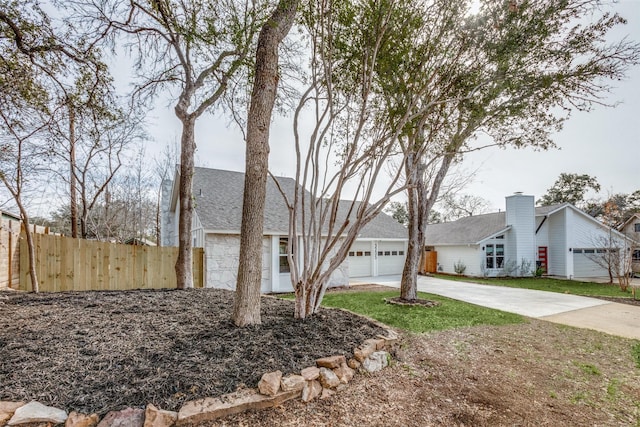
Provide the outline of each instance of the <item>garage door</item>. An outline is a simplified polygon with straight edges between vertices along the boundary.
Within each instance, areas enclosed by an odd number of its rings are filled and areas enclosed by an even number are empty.
[[[405,258],[404,242],[378,242],[378,255],[377,259],[378,265],[378,275],[384,275],[401,274],[404,266]]]
[[[349,252],[349,277],[366,277],[372,275],[371,266],[372,257],[371,256],[371,242],[356,242],[351,248]]]
[[[574,277],[599,277],[608,276],[608,272],[606,268],[600,266],[595,260],[599,260],[606,256],[606,254],[602,253],[603,249],[574,249]]]

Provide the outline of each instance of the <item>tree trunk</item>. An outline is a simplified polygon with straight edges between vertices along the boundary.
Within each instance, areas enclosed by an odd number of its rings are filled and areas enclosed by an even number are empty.
[[[39,293],[39,283],[37,275],[36,266],[36,262],[35,245],[34,245],[32,233],[30,229],[29,218],[25,208],[20,200],[16,200],[21,216],[23,226],[27,243],[29,267],[29,272],[32,289],[34,293]]]
[[[429,214],[438,197],[443,182],[454,159],[453,154],[446,154],[438,171],[431,182],[431,186],[428,190],[424,179],[425,171],[421,159],[416,159],[414,153],[408,153],[406,177],[411,180],[408,191],[409,199],[409,240],[407,253],[401,281],[401,298],[408,300],[417,299],[417,278],[419,266],[426,237],[424,232]]]
[[[78,215],[77,198],[75,172],[76,165],[75,142],[76,141],[75,134],[75,113],[74,108],[70,100],[67,98],[67,104],[69,115],[69,134],[70,174],[69,178],[70,188],[69,186],[70,194],[70,209],[71,231],[71,237],[76,238],[78,237]]]
[[[420,187],[422,187],[421,182],[418,176],[419,169],[416,163],[415,154],[411,153],[408,157],[406,170],[409,184],[407,191],[408,195],[408,244],[406,257],[401,279],[400,296],[402,299],[411,301],[417,299],[417,280],[419,265],[421,259],[424,242],[424,231],[423,217],[421,211],[422,204]]]
[[[183,126],[181,140],[181,152],[179,192],[180,197],[178,233],[178,256],[175,267],[177,282],[177,288],[182,289],[193,288],[192,257],[192,214],[193,210],[192,187],[194,164],[195,139],[194,134],[195,122],[190,117],[186,117],[182,119]]]
[[[303,320],[317,313],[324,295],[326,284],[326,280],[325,280],[306,283],[299,282],[296,287],[295,309],[294,318],[299,320]]]
[[[278,47],[292,26],[299,0],[280,0],[274,12],[263,26],[258,39],[255,75],[247,124],[246,157],[243,208],[239,261],[233,316],[234,323],[239,327],[261,323],[260,312],[260,294],[262,274],[262,246],[267,173],[268,172],[269,138],[270,123],[278,84]]]

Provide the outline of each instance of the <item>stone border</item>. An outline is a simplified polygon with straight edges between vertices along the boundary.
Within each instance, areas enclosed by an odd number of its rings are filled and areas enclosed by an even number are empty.
[[[357,372],[373,372],[380,371],[388,365],[391,351],[398,341],[399,335],[385,325],[386,336],[379,335],[375,338],[366,340],[359,346],[354,349],[353,358],[348,359],[343,355],[325,357],[316,360],[316,365],[305,368],[298,374],[283,375],[280,371],[263,373],[257,389],[245,389],[214,398],[205,398],[186,402],[178,412],[161,410],[149,403],[145,409],[131,408],[107,413],[101,421],[96,413],[89,415],[75,412],[68,413],[61,409],[46,406],[38,402],[16,402],[0,401],[0,427],[39,423],[45,425],[63,425],[67,427],[116,427],[120,426],[139,427],[179,427],[196,425],[201,422],[251,410],[259,410],[277,406],[289,400],[300,398],[305,403],[317,398],[324,399],[344,389]]]

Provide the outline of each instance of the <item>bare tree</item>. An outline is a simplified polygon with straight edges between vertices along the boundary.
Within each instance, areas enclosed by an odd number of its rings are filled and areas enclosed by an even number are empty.
[[[441,213],[443,221],[447,222],[454,221],[460,218],[476,215],[488,212],[489,206],[489,202],[485,199],[481,197],[468,194],[445,193],[437,203],[437,208]]]
[[[153,0],[149,4],[116,0],[93,1],[91,6],[80,5],[93,20],[103,24],[96,33],[104,33],[114,29],[128,36],[130,47],[137,55],[136,64],[140,79],[136,94],[153,96],[164,88],[179,88],[174,110],[182,125],[179,182],[179,250],[176,265],[177,288],[193,288],[192,267],[192,248],[191,229],[193,212],[192,181],[194,171],[195,133],[195,123],[204,113],[219,105],[227,89],[239,77],[248,60],[259,26],[262,21],[263,5],[259,2],[228,0],[182,2],[170,0]]]
[[[300,0],[280,0],[269,18],[263,25],[259,35],[256,53],[255,74],[249,112],[247,120],[245,174],[239,263],[233,314],[233,320],[237,327],[261,323],[260,312],[260,291],[262,275],[262,246],[267,175],[268,171],[269,137],[270,123],[278,86],[278,48],[292,27]]]
[[[162,243],[161,216],[162,189],[164,181],[170,179],[178,162],[178,154],[175,145],[166,144],[160,157],[155,159],[155,166],[154,168],[155,176],[158,182],[157,188],[156,215],[156,230],[155,232],[157,245],[160,246]]]

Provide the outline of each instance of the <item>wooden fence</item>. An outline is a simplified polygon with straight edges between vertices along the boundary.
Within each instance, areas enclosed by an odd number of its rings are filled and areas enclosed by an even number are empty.
[[[178,252],[177,247],[161,247],[128,245],[77,239],[61,236],[33,234],[36,253],[36,270],[41,292],[101,290],[155,289],[176,287],[176,277],[174,268]],[[20,290],[31,290],[31,286],[26,239],[22,238],[20,245]],[[193,274],[195,287],[203,287],[204,279],[204,250],[196,247],[193,252]]]
[[[0,221],[0,289],[5,289],[10,288],[17,289],[19,285],[20,272],[19,267],[19,246],[21,227],[22,222],[3,218]]]

